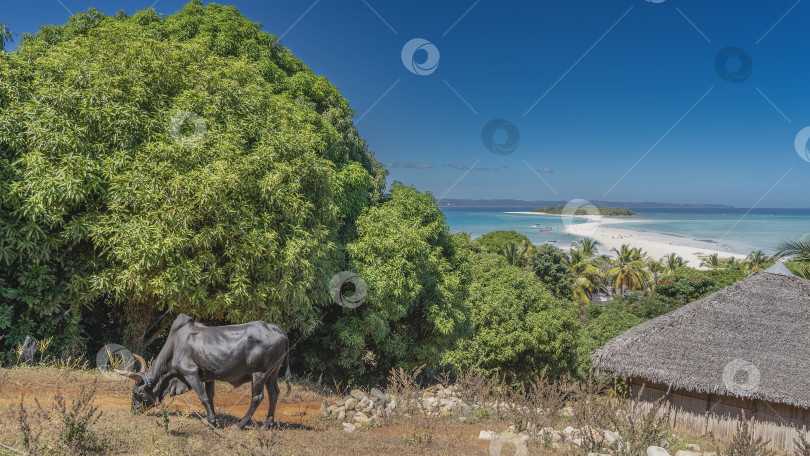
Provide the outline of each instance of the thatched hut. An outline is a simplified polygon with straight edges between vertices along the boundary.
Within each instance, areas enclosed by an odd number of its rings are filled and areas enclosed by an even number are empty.
[[[652,401],[662,397],[668,402],[674,427],[706,434],[711,433],[719,439],[730,439],[736,431],[741,414],[753,419],[754,434],[770,441],[769,447],[791,454],[795,437],[808,435],[810,400],[810,281],[782,271],[759,271],[745,279],[713,294],[628,330],[592,353],[591,359],[598,370],[629,379],[636,392],[644,384],[643,400]]]

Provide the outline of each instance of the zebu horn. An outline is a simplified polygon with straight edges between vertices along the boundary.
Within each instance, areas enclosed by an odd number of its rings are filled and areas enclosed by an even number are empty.
[[[137,383],[135,384],[140,384],[144,382],[144,380],[139,373],[128,371],[127,371],[116,369],[113,370],[118,374],[129,378],[135,381]]]
[[[146,362],[143,357],[140,356],[136,354],[133,354],[133,357],[139,362],[141,367],[139,371],[140,372],[146,372]]]

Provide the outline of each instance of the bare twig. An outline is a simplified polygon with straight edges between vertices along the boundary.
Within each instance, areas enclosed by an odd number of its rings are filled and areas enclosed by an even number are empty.
[[[242,441],[236,439],[228,435],[216,428],[212,425],[196,411],[184,397],[178,396],[186,403],[189,408],[199,419],[202,422],[210,429],[218,435],[222,437],[230,440],[250,450],[259,454],[263,454],[268,456],[272,456],[258,448],[252,446]]]
[[[13,452],[17,454],[23,455],[27,455],[26,456],[30,453],[25,452],[9,446],[0,443],[0,447]]]

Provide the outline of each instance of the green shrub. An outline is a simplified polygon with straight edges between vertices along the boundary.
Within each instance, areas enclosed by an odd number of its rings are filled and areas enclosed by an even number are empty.
[[[547,243],[538,248],[536,253],[528,261],[529,266],[540,280],[556,297],[563,298],[569,298],[573,293],[575,277],[573,272],[569,266],[564,252],[560,249]]]
[[[712,278],[696,274],[690,275],[678,274],[661,276],[657,279],[652,291],[654,295],[674,306],[679,306],[701,298],[718,290],[716,281]]]
[[[469,309],[472,327],[471,332],[459,340],[457,347],[445,357],[449,364],[461,370],[473,367],[481,369],[488,373],[499,372],[513,379],[533,378],[547,368],[549,375],[557,375],[571,370],[576,362],[576,335],[577,319],[575,313],[567,308],[567,303],[556,300],[535,275],[524,269],[510,265],[499,255],[485,254],[475,254],[470,258],[472,279],[465,304]]]
[[[509,231],[501,230],[497,230],[483,235],[474,240],[474,243],[481,247],[485,251],[492,253],[498,253],[505,249],[510,243],[514,243],[518,245],[527,245],[532,255],[535,251],[535,247],[526,236],[513,230]]]

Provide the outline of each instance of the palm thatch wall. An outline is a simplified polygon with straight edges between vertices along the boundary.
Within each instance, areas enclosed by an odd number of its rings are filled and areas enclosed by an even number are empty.
[[[794,437],[806,433],[810,419],[810,291],[810,280],[758,271],[744,280],[674,311],[632,328],[592,353],[591,358],[596,368],[618,376],[631,378],[636,387],[645,384],[645,398],[653,400],[669,392],[673,423],[677,427],[703,433],[711,433],[718,439],[730,439],[736,431],[741,412],[755,419],[754,431],[770,442],[770,446],[778,451],[792,452]]]
[[[641,389],[641,403],[637,411],[646,412],[657,399],[664,398],[666,407],[662,407],[662,413],[669,412],[670,424],[677,430],[685,430],[704,435],[712,434],[719,441],[730,441],[736,433],[742,419],[751,419],[754,437],[761,437],[774,450],[790,454],[794,452],[794,443],[797,439],[810,438],[810,410],[784,404],[771,403],[757,399],[742,399],[731,396],[715,395],[677,389],[670,389],[667,385],[650,383],[642,379],[631,379],[633,397],[636,398]]]

